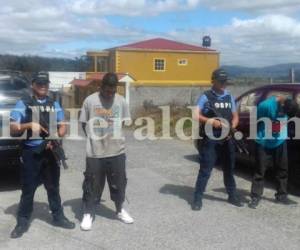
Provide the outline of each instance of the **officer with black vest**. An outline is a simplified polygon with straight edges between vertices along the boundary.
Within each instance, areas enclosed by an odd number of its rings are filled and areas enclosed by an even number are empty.
[[[202,200],[205,189],[213,168],[218,158],[219,158],[223,168],[224,182],[228,195],[228,202],[239,207],[243,206],[236,194],[236,185],[234,177],[235,155],[235,148],[233,140],[228,136],[222,139],[222,130],[227,126],[227,131],[229,130],[228,126],[234,129],[237,127],[239,119],[236,110],[235,101],[233,97],[226,89],[227,77],[227,73],[221,69],[217,69],[212,74],[212,88],[201,95],[197,103],[196,116],[200,123],[200,135],[203,139],[201,141],[201,148],[199,148],[200,160],[200,168],[195,187],[194,198],[192,206],[192,210],[200,210],[202,207]],[[210,127],[211,129],[205,129]]]
[[[67,219],[64,214],[59,191],[60,168],[51,150],[53,146],[50,141],[46,143],[45,142],[50,135],[50,125],[53,121],[50,119],[56,119],[55,128],[59,137],[63,137],[66,132],[66,127],[64,123],[64,114],[63,110],[57,102],[53,100],[48,96],[49,80],[44,77],[38,76],[32,80],[32,95],[24,97],[16,103],[15,107],[11,113],[11,123],[10,127],[12,136],[20,136],[26,133],[26,137],[22,144],[22,155],[21,178],[22,193],[17,214],[17,225],[11,233],[11,238],[16,238],[20,237],[28,230],[30,223],[30,219],[33,208],[34,195],[38,186],[43,183],[47,192],[49,204],[53,219],[53,225],[67,229],[71,229],[75,228],[75,224]]]

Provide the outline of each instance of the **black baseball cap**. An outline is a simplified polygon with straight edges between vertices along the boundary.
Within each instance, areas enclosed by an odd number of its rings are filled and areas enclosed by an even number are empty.
[[[38,73],[34,75],[32,79],[32,83],[40,84],[41,85],[45,85],[50,83],[49,78],[47,75],[40,73]]]
[[[224,83],[228,80],[228,76],[226,72],[227,71],[222,70],[224,69],[218,68],[220,69],[215,69],[217,70],[213,71],[212,76],[212,80],[216,80],[221,82]]]

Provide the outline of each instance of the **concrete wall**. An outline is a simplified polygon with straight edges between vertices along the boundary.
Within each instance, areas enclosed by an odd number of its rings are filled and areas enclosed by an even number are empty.
[[[153,105],[157,106],[164,105],[174,104],[182,106],[183,105],[193,105],[197,102],[198,96],[202,93],[211,87],[130,87],[130,107],[133,117],[135,112],[145,106],[149,106]],[[252,86],[246,85],[248,86],[229,86],[228,89],[236,98],[243,93],[257,86],[250,85]]]

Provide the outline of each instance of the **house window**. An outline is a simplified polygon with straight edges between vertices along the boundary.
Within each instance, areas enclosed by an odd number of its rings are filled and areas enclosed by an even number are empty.
[[[186,59],[178,59],[178,65],[180,66],[184,66],[188,65],[188,60]]]
[[[108,72],[108,58],[106,57],[97,57],[97,72]]]
[[[165,59],[154,59],[154,71],[165,71]]]

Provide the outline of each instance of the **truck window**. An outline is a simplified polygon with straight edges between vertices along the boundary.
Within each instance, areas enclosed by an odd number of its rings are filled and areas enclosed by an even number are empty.
[[[292,94],[293,96],[292,92],[286,91],[270,91],[267,95],[266,99],[267,98],[273,96],[282,96],[290,98],[292,98]]]
[[[295,98],[295,100],[299,106],[300,104],[300,93],[298,93]]]
[[[17,79],[12,80],[11,78],[0,78],[0,91],[13,91],[20,90],[26,88],[27,88],[27,86],[26,82],[21,79],[15,78]]]
[[[251,111],[255,105],[256,106],[258,99],[261,97],[262,93],[260,92],[252,92],[245,96],[240,100],[239,109],[239,111],[243,113],[247,113],[251,112]]]

